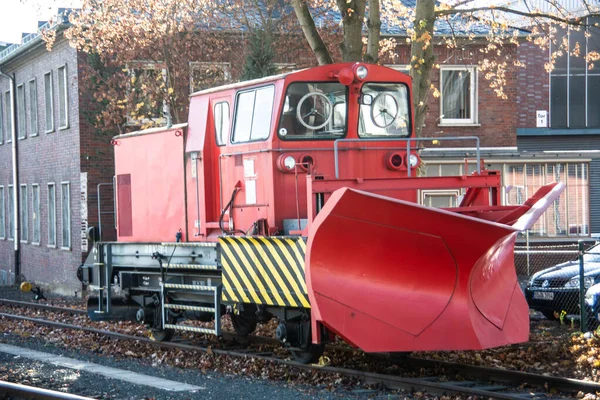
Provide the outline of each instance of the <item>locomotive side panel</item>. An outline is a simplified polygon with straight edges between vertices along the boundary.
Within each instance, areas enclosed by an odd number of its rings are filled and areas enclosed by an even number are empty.
[[[156,129],[137,132],[131,135],[122,135],[115,142],[115,169],[117,185],[117,204],[118,242],[161,242],[174,241],[177,232],[182,232],[183,240],[187,240],[185,213],[183,159],[184,155],[183,140],[185,125],[177,125],[169,129]]]

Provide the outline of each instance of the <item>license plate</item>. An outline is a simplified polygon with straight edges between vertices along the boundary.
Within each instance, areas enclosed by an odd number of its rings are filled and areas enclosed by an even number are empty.
[[[541,292],[535,292],[533,293],[533,297],[534,299],[549,300],[553,300],[554,296],[554,293],[552,292],[543,292],[539,291]]]

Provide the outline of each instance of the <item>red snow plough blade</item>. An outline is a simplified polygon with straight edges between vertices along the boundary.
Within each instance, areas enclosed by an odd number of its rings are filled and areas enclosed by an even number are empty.
[[[519,230],[528,229],[563,190],[563,184],[552,184],[543,188],[533,197],[537,202],[511,210],[511,226],[485,220],[347,188],[334,192],[314,221],[310,231],[306,259],[306,276],[313,317],[313,341],[319,341],[319,330],[315,324],[321,323],[347,341],[368,352],[395,352],[425,350],[449,350],[480,349],[527,341],[529,333],[529,315],[527,303],[517,281],[514,263],[514,243]]]

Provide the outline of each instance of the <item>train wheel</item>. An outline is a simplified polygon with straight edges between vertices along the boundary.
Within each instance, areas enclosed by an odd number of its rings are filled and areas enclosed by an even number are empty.
[[[310,363],[314,363],[318,362],[320,358],[324,351],[324,344],[316,344],[310,343],[307,349],[303,350],[295,350],[289,349],[295,361],[304,364]]]
[[[237,310],[230,314],[233,327],[236,333],[242,336],[246,336],[254,332],[256,328],[258,322],[258,318],[256,314],[256,307],[249,305],[243,305]]]

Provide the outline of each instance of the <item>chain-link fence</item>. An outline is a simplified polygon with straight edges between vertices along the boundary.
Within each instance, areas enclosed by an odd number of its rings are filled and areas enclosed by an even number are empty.
[[[553,245],[515,246],[515,262],[518,278],[530,308],[542,313],[545,318],[565,322],[573,319],[581,322],[581,330],[596,328],[598,324],[597,318],[600,299],[600,246],[593,248],[593,243],[581,242],[576,244]],[[599,296],[594,295],[596,283]]]

